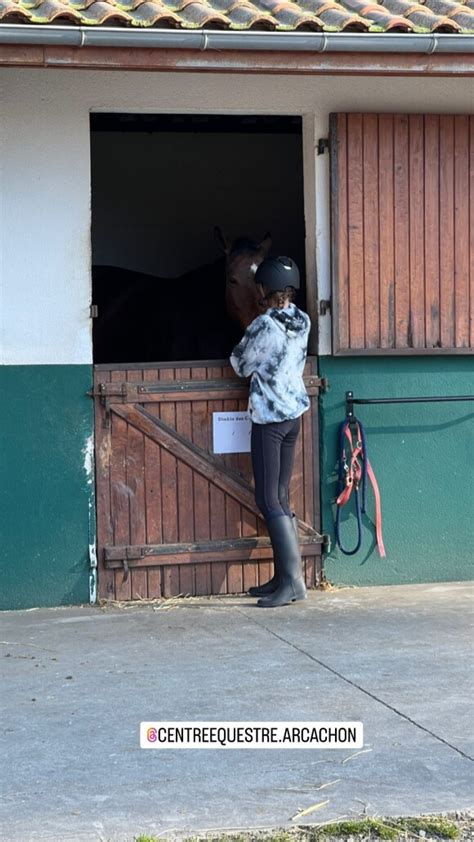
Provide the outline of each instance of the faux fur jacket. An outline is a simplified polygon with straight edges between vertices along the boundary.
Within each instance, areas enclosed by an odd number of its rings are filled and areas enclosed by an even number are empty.
[[[242,339],[232,351],[230,362],[235,372],[242,377],[251,377],[249,400],[249,412],[252,422],[262,424],[285,421],[296,418],[308,409],[310,404],[303,380],[303,374],[307,353],[307,345],[311,323],[308,315],[300,310],[292,303],[285,309],[271,308],[266,314],[258,316],[247,328]]]

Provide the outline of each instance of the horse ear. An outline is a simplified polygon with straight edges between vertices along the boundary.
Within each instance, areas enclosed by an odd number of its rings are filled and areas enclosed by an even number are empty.
[[[221,230],[218,226],[214,226],[214,236],[217,242],[224,254],[228,255],[230,251],[231,244],[223,234]]]
[[[270,232],[267,232],[264,237],[261,241],[259,245],[259,249],[263,251],[265,257],[267,257],[271,247],[272,241]]]

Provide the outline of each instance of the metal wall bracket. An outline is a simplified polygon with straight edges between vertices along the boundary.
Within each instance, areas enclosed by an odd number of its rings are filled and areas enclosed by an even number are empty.
[[[323,539],[322,546],[323,544],[323,552],[326,553],[330,553],[332,545],[331,540],[331,536],[328,534],[323,533],[322,537]]]
[[[354,404],[372,405],[395,404],[428,403],[455,402],[466,401],[474,401],[474,395],[454,396],[423,396],[399,398],[354,398],[353,391],[346,391],[345,395],[346,399],[346,416],[350,418],[354,417],[354,412],[353,408]]]
[[[317,150],[317,155],[321,155],[325,153],[326,149],[329,149],[329,139],[327,138],[320,138],[318,139]]]

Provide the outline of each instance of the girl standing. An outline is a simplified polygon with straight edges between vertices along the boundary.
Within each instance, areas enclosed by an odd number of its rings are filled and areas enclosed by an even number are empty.
[[[249,412],[252,423],[251,440],[251,452],[256,502],[265,519],[273,548],[275,573],[270,581],[261,586],[249,588],[249,594],[263,597],[257,602],[260,607],[275,607],[306,598],[307,594],[302,574],[301,558],[295,517],[289,507],[289,490],[294,461],[295,447],[300,428],[302,414],[309,409],[310,404],[303,380],[308,340],[311,324],[308,315],[297,308],[293,301],[300,282],[298,267],[289,257],[265,259],[257,269],[255,280],[267,310],[249,325],[242,339],[233,350],[229,362],[240,377],[250,377]]]

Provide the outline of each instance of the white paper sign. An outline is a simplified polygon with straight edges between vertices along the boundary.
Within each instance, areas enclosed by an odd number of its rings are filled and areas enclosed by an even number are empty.
[[[227,412],[213,412],[213,453],[243,453],[250,452],[251,448],[250,435],[251,437],[251,420],[248,412],[242,411],[231,411]]]

